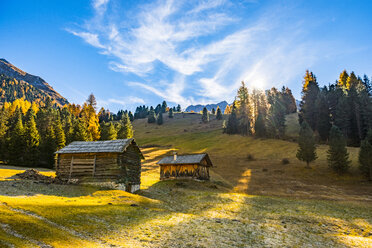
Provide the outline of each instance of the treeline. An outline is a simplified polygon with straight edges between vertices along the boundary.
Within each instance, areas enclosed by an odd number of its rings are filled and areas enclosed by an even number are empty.
[[[45,104],[39,105],[22,99],[18,99],[11,103],[5,102],[1,108],[0,113],[0,160],[16,165],[53,167],[54,161],[54,152],[73,141],[87,141],[104,140],[122,138],[130,138],[134,135],[130,119],[128,114],[125,110],[120,120],[112,121],[108,123],[104,121],[99,122],[99,116],[96,112],[96,101],[92,93],[85,104],[82,106],[73,104],[69,104],[61,108],[52,104],[51,100],[48,97]]]
[[[372,128],[372,102],[371,98],[372,92],[372,86],[371,82],[365,74],[363,78],[356,76],[353,71],[349,75],[345,69],[340,75],[339,79],[333,84],[320,88],[315,75],[311,72],[307,71],[304,78],[299,116],[299,123],[306,121],[319,138],[321,142],[328,143],[331,127],[334,125],[338,127],[346,139],[347,145],[352,146],[360,146],[361,142],[366,136],[369,129]]]
[[[285,131],[285,116],[288,114],[297,112],[296,102],[290,89],[283,86],[281,90],[273,88],[264,92],[259,90],[254,90],[250,94],[243,81],[241,86],[238,90],[236,98],[231,107],[224,112],[230,113],[227,123],[224,123],[223,130],[225,133],[230,134],[253,135],[259,137],[263,137],[280,138],[284,137]]]

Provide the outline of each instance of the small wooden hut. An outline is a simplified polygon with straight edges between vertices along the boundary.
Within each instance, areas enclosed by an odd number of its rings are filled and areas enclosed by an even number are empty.
[[[98,141],[87,142],[83,141],[77,141],[73,142],[56,152],[57,156],[55,166],[57,177],[63,180],[69,181],[73,179],[85,182],[92,182],[96,183],[109,182],[114,182],[125,186],[125,190],[130,192],[139,191],[141,174],[141,159],[145,159],[134,139],[118,139],[120,140]]]
[[[160,167],[160,180],[175,178],[183,179],[186,178],[190,178],[202,180],[209,180],[210,176],[209,175],[209,168],[214,166],[213,165],[207,153],[200,154],[180,155],[175,154],[172,156],[168,156],[161,159],[158,163]]]

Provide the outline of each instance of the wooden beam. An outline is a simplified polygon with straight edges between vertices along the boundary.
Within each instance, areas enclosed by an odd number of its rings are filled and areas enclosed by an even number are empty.
[[[95,173],[96,163],[96,156],[95,154],[94,159],[93,170],[92,175],[94,178]]]
[[[73,156],[71,156],[70,170],[69,177],[69,181],[71,179],[73,164]]]

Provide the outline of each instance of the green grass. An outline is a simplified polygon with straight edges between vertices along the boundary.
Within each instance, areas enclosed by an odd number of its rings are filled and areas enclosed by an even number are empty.
[[[172,121],[165,117],[163,126],[146,124],[146,120],[138,120],[134,122],[136,140],[140,145],[148,147],[142,149],[146,159],[143,165],[140,194],[132,194],[117,190],[105,190],[92,187],[38,184],[28,181],[16,181],[7,179],[20,171],[13,167],[0,167],[0,247],[37,247],[39,243],[59,247],[237,247],[372,247],[371,185],[360,176],[355,162],[349,174],[339,176],[330,171],[326,164],[326,146],[318,146],[318,159],[311,169],[305,169],[305,165],[295,159],[296,144],[288,141],[224,135],[221,131],[222,121],[213,120],[208,124],[201,124],[199,114],[189,115],[176,115]],[[181,153],[208,152],[216,168],[211,171],[212,178],[211,182],[183,181],[159,181],[159,169],[155,162],[176,149]],[[358,149],[350,148],[351,157],[355,161]],[[280,164],[283,157],[291,162],[287,165]],[[254,155],[254,160],[247,158],[248,154]],[[44,171],[50,176],[53,171]]]

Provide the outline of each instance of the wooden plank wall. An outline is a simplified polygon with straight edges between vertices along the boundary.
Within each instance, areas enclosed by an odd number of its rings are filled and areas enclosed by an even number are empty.
[[[127,148],[125,153],[119,155],[118,159],[118,163],[125,171],[126,177],[125,179],[127,184],[140,184],[141,182],[141,159],[139,154],[138,153],[138,149],[132,145],[131,145]]]

